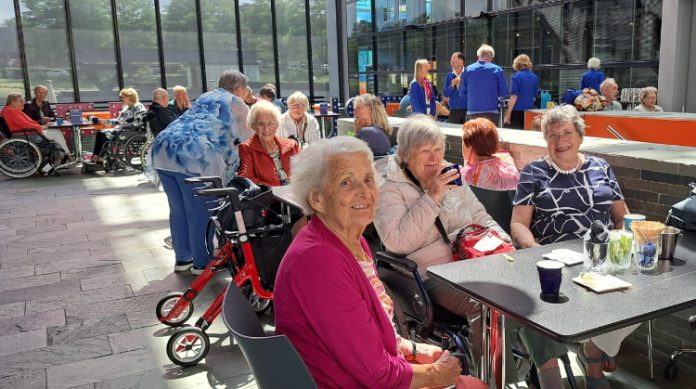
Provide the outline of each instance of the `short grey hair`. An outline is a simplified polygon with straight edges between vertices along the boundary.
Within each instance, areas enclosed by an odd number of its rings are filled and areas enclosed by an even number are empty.
[[[495,55],[495,51],[492,46],[491,46],[487,44],[482,44],[477,51],[477,56],[481,57],[482,56],[490,55],[492,57],[496,56]]]
[[[440,130],[436,122],[429,116],[422,114],[417,114],[409,117],[400,127],[397,133],[397,144],[398,142],[397,156],[400,162],[406,162],[410,157],[412,152],[422,145],[442,145],[444,147],[446,136]]]
[[[247,124],[249,128],[253,130],[257,118],[260,113],[270,113],[274,115],[274,120],[278,123],[280,123],[281,117],[280,109],[275,105],[268,101],[261,99],[251,106],[247,116]]]
[[[365,142],[355,137],[342,136],[313,141],[310,146],[303,149],[301,153],[291,159],[291,171],[290,184],[295,200],[307,216],[315,213],[314,209],[310,206],[308,198],[311,193],[318,193],[324,190],[328,182],[330,173],[329,169],[331,160],[339,155],[349,153],[362,153],[372,166],[373,154]]]
[[[233,93],[239,88],[246,88],[248,79],[244,74],[239,71],[234,69],[232,69],[223,71],[219,78],[218,84],[218,88],[222,88]]]
[[[166,90],[162,88],[158,88],[153,91],[153,98],[152,96],[153,101],[159,99],[167,97],[167,99],[169,95],[167,91],[168,90]]]
[[[46,90],[48,93],[48,88],[44,85],[40,84],[36,86],[35,86],[33,90],[34,94],[35,94],[40,90]]]
[[[306,95],[299,91],[297,91],[293,93],[287,98],[287,102],[288,106],[294,102],[296,102],[302,104],[304,112],[309,110],[309,101]]]
[[[641,102],[642,103],[645,98],[647,95],[647,94],[652,92],[656,94],[657,96],[658,89],[652,86],[650,86],[642,88],[639,94],[639,99]]]
[[[22,93],[18,92],[11,92],[7,95],[6,100],[6,105],[10,105],[17,101],[21,99],[23,100],[24,99],[24,95]]]
[[[610,84],[615,84],[618,88],[618,83],[616,82],[614,78],[606,78],[600,85],[600,91],[602,91],[603,92],[605,88],[609,87]]]
[[[574,106],[565,104],[566,105],[561,105],[547,111],[543,116],[541,123],[541,128],[544,138],[546,138],[548,130],[550,127],[556,124],[565,122],[572,123],[581,138],[585,136],[585,123]]]
[[[599,70],[601,67],[601,61],[599,58],[593,57],[591,58],[589,58],[587,62],[587,67],[588,69],[592,69]]]

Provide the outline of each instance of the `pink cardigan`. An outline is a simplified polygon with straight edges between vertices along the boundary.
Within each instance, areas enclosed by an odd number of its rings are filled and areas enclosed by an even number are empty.
[[[394,330],[375,292],[355,258],[340,240],[315,216],[293,241],[281,263],[274,288],[274,304],[277,334],[286,334],[298,351],[320,388],[408,388],[412,379],[413,369],[406,360],[398,355]],[[369,254],[369,248],[363,239],[363,247]]]

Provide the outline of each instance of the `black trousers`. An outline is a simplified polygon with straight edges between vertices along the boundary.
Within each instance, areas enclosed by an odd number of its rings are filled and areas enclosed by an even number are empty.
[[[461,124],[465,123],[467,114],[467,109],[451,109],[450,112],[448,122],[450,123]]]
[[[517,111],[513,110],[511,115],[510,124],[506,127],[510,128],[517,129],[524,129],[524,111]]]

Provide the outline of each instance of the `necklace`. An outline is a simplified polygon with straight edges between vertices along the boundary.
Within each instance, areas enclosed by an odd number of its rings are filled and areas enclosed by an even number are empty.
[[[366,262],[371,261],[369,257],[363,249],[362,248],[359,250],[350,250],[351,252],[354,256],[360,262]]]
[[[559,173],[562,174],[566,174],[566,175],[575,173],[580,166],[581,160],[580,156],[579,158],[578,156],[578,161],[575,167],[566,170],[562,169],[549,157],[546,162],[555,170]]]

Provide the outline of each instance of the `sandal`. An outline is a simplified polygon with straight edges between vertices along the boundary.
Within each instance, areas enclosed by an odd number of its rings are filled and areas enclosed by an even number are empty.
[[[584,351],[582,346],[580,346],[576,354],[576,359],[580,368],[583,372],[585,378],[586,388],[588,389],[611,388],[609,381],[604,377],[592,377],[587,374],[587,364],[601,364],[602,358],[589,358],[584,355]]]
[[[606,372],[614,372],[617,368],[617,364],[615,358],[615,357],[608,356],[607,354],[603,352],[601,356],[602,370]],[[604,369],[604,365],[608,365],[612,366],[612,367]]]

